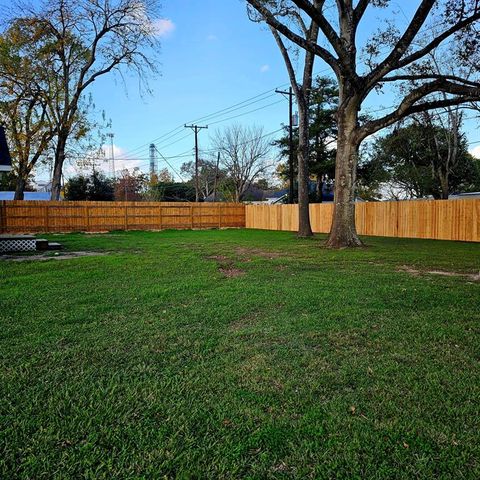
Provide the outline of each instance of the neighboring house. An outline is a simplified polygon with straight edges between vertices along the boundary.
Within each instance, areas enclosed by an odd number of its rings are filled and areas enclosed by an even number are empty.
[[[5,131],[4,127],[0,125],[0,176],[4,172],[10,172],[12,168],[12,163],[8,147],[6,140]]]
[[[244,192],[242,201],[252,203],[263,203],[267,201],[268,192],[269,194],[272,191],[266,191],[259,188],[255,186],[251,186]],[[221,202],[225,202],[226,200],[222,193],[218,191],[215,200],[213,194],[207,196],[204,200],[204,202],[215,202],[213,201]]]
[[[214,195],[212,194],[204,198],[203,202],[226,202],[226,200],[222,193],[218,192],[217,193],[214,199]]]
[[[480,199],[480,192],[469,192],[465,193],[457,193],[449,195],[449,199]]]
[[[31,200],[29,201],[35,200],[39,201],[40,200],[50,200],[50,192],[24,192],[24,200]],[[15,192],[11,191],[0,191],[0,200],[13,200]]]
[[[288,187],[280,190],[272,192],[273,191],[268,192],[267,198],[265,200],[266,203],[271,204],[276,204],[287,203],[288,199]],[[333,186],[324,182],[322,190],[322,202],[328,203],[333,202],[334,198]],[[309,181],[309,188],[310,194],[315,194],[317,186],[315,181]]]
[[[37,192],[51,192],[52,182],[50,181],[39,181],[35,182]]]

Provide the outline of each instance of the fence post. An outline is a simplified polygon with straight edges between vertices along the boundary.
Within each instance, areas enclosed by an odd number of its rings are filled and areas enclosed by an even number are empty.
[[[191,224],[191,228],[193,231],[194,225],[194,220],[193,205],[191,205],[190,208]]]
[[[128,229],[128,205],[129,204],[125,203],[124,208],[124,222],[125,226],[124,227],[126,232]]]
[[[49,207],[47,204],[44,208],[45,214],[45,224],[46,232],[48,232],[50,231],[49,222]]]
[[[162,205],[163,204],[159,203],[159,230],[162,230]]]
[[[86,231],[89,231],[90,229],[90,223],[89,214],[90,210],[88,204],[88,203],[85,204],[85,208],[86,226]]]

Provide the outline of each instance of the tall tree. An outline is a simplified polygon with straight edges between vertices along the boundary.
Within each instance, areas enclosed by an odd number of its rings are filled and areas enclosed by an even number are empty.
[[[245,192],[251,185],[256,180],[268,170],[271,165],[268,161],[271,153],[271,145],[268,139],[263,133],[263,128],[254,126],[250,127],[245,127],[235,123],[234,125],[227,127],[222,131],[217,131],[213,139],[214,149],[220,152],[220,163],[226,172],[232,183],[234,196],[234,201],[240,202]]]
[[[337,133],[336,120],[336,113],[338,106],[338,89],[334,80],[327,77],[317,77],[313,83],[310,99],[308,118],[309,126],[308,132],[309,147],[307,160],[309,174],[316,179],[316,190],[314,201],[322,202],[323,184],[327,178],[333,179],[335,168],[335,146]],[[288,156],[289,146],[289,139],[288,134],[273,143],[279,147],[283,157]],[[280,177],[286,180],[287,170],[283,164],[279,170]],[[297,130],[294,136],[294,145],[297,150],[299,143],[299,136]]]
[[[97,201],[110,201],[114,200],[114,188],[113,181],[101,173],[96,171],[95,171],[89,176],[79,175],[69,179],[65,186],[65,197],[67,200],[78,201],[82,200]]]
[[[43,60],[38,48],[45,45],[45,36],[42,31],[34,28],[22,21],[16,21],[0,35],[0,113],[0,120],[5,124],[8,137],[10,141],[16,180],[14,200],[23,200],[26,187],[36,165],[44,156],[55,133],[49,112],[47,99],[43,90],[41,73]]]
[[[417,7],[403,32],[393,27],[391,22],[374,34],[366,46],[374,58],[365,71],[359,68],[358,48],[358,28],[368,8],[388,7],[392,2],[388,0],[338,0],[327,7],[325,0],[318,2],[307,0],[246,0],[250,5],[258,11],[269,25],[293,42],[322,59],[333,70],[339,85],[339,106],[337,114],[338,132],[336,163],[335,205],[332,226],[327,245],[333,247],[353,247],[362,245],[355,228],[355,211],[354,196],[359,148],[362,140],[412,114],[437,108],[468,103],[480,99],[480,84],[477,77],[475,81],[451,75],[413,71],[411,67],[420,64],[427,55],[451,41],[460,51],[459,60],[478,50],[479,36],[476,27],[480,19],[480,3],[476,0],[417,0]],[[361,121],[360,113],[363,103],[370,93],[386,84],[395,84],[414,81],[418,82],[417,86],[405,93],[394,110],[379,118]],[[319,26],[321,35],[315,43],[295,31],[277,13],[280,4],[298,9]],[[330,10],[336,10],[337,15],[335,22],[329,19]],[[428,28],[428,20],[436,20],[436,30]],[[431,96],[437,93],[445,93],[447,98],[441,99]],[[380,46],[387,47],[388,51],[382,55]],[[418,42],[425,34],[429,39],[425,42]]]
[[[309,147],[309,114],[310,100],[313,81],[313,70],[315,59],[315,53],[309,50],[304,50],[303,69],[301,81],[297,80],[297,75],[292,60],[292,54],[287,43],[287,39],[274,27],[270,23],[270,29],[282,55],[289,77],[292,90],[295,96],[298,109],[298,139],[297,152],[298,186],[299,226],[298,237],[308,237],[313,235],[310,222],[309,203],[309,173],[308,169]],[[275,16],[283,18],[285,22],[289,23],[291,29],[297,30],[310,43],[316,44],[319,32],[318,25],[311,19],[307,24],[297,9],[291,8],[284,2],[277,2],[278,10],[272,12]],[[313,4],[315,8],[319,7],[321,0],[314,0]],[[266,20],[259,11],[261,20]]]
[[[446,199],[450,194],[460,191],[471,191],[480,188],[480,178],[478,170],[478,162],[468,153],[468,145],[464,135],[454,125],[453,130],[432,123],[430,118],[427,123],[416,121],[411,121],[406,125],[395,129],[389,134],[377,140],[374,145],[369,160],[360,168],[376,173],[376,177],[381,179],[384,184],[390,187],[391,195],[395,198],[425,198],[430,196],[436,199]]]
[[[131,172],[126,169],[120,172],[120,174],[114,183],[114,197],[116,201],[142,201],[147,191],[149,180],[149,176],[146,174],[141,172],[138,167]]]
[[[49,98],[49,109],[56,128],[56,140],[52,192],[52,199],[58,199],[60,194],[62,169],[65,161],[65,152],[82,97],[95,80],[112,72],[128,69],[129,73],[135,73],[144,82],[147,78],[147,74],[157,71],[154,55],[157,48],[157,42],[155,24],[153,20],[157,6],[157,0],[56,0],[43,0],[39,7],[23,7],[20,14],[24,21],[44,32],[50,39],[46,53],[49,57],[46,63],[44,76],[48,79],[49,89],[59,93]]]
[[[219,168],[216,160],[207,160],[199,159],[198,177],[200,193],[203,200],[213,194],[216,188],[218,188],[219,184],[226,176],[224,169]],[[190,176],[190,183],[194,184],[196,171],[195,166],[195,162],[192,161],[182,164],[181,169],[181,173]]]

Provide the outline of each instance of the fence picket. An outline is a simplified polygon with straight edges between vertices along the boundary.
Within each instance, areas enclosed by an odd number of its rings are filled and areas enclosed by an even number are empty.
[[[100,231],[124,229],[155,230],[169,228],[217,228],[220,224],[225,227],[245,227],[245,205],[232,203],[217,204],[205,203],[161,202],[74,202],[66,201],[62,202],[36,201],[0,201],[0,233],[68,232],[79,231]]]
[[[463,199],[459,200],[442,200],[358,203],[356,207],[356,223],[359,234],[369,236],[378,236],[422,238],[480,242],[480,199]],[[246,205],[246,228],[273,230],[298,231],[298,205]],[[310,204],[311,223],[313,231],[317,233],[329,233],[333,215],[333,204]]]

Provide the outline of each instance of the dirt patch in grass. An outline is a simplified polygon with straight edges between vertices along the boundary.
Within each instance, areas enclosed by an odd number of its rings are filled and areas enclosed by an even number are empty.
[[[204,258],[209,260],[213,260],[217,262],[218,270],[227,278],[236,278],[245,275],[245,271],[239,268],[235,267],[232,259],[224,255],[211,255]]]
[[[9,261],[19,262],[28,261],[36,261],[59,260],[66,260],[75,258],[97,256],[103,256],[108,254],[104,252],[94,252],[80,251],[78,252],[64,252],[60,254],[53,254],[50,252],[42,254],[26,255],[4,255],[0,256],[0,260]]]
[[[234,278],[239,277],[245,275],[245,271],[238,268],[236,268],[230,265],[221,265],[220,267],[219,265],[219,270],[225,277],[230,278]]]
[[[480,282],[480,271],[478,274],[457,272],[438,270],[419,270],[412,267],[405,265],[403,265],[399,267],[398,266],[397,270],[403,272],[411,274],[413,276],[420,276],[425,274],[442,276],[451,277],[457,277],[466,279],[471,281]]]
[[[253,256],[265,258],[270,259],[278,258],[284,256],[282,253],[269,251],[257,248],[253,248],[237,247],[234,252],[241,257],[246,257]]]

